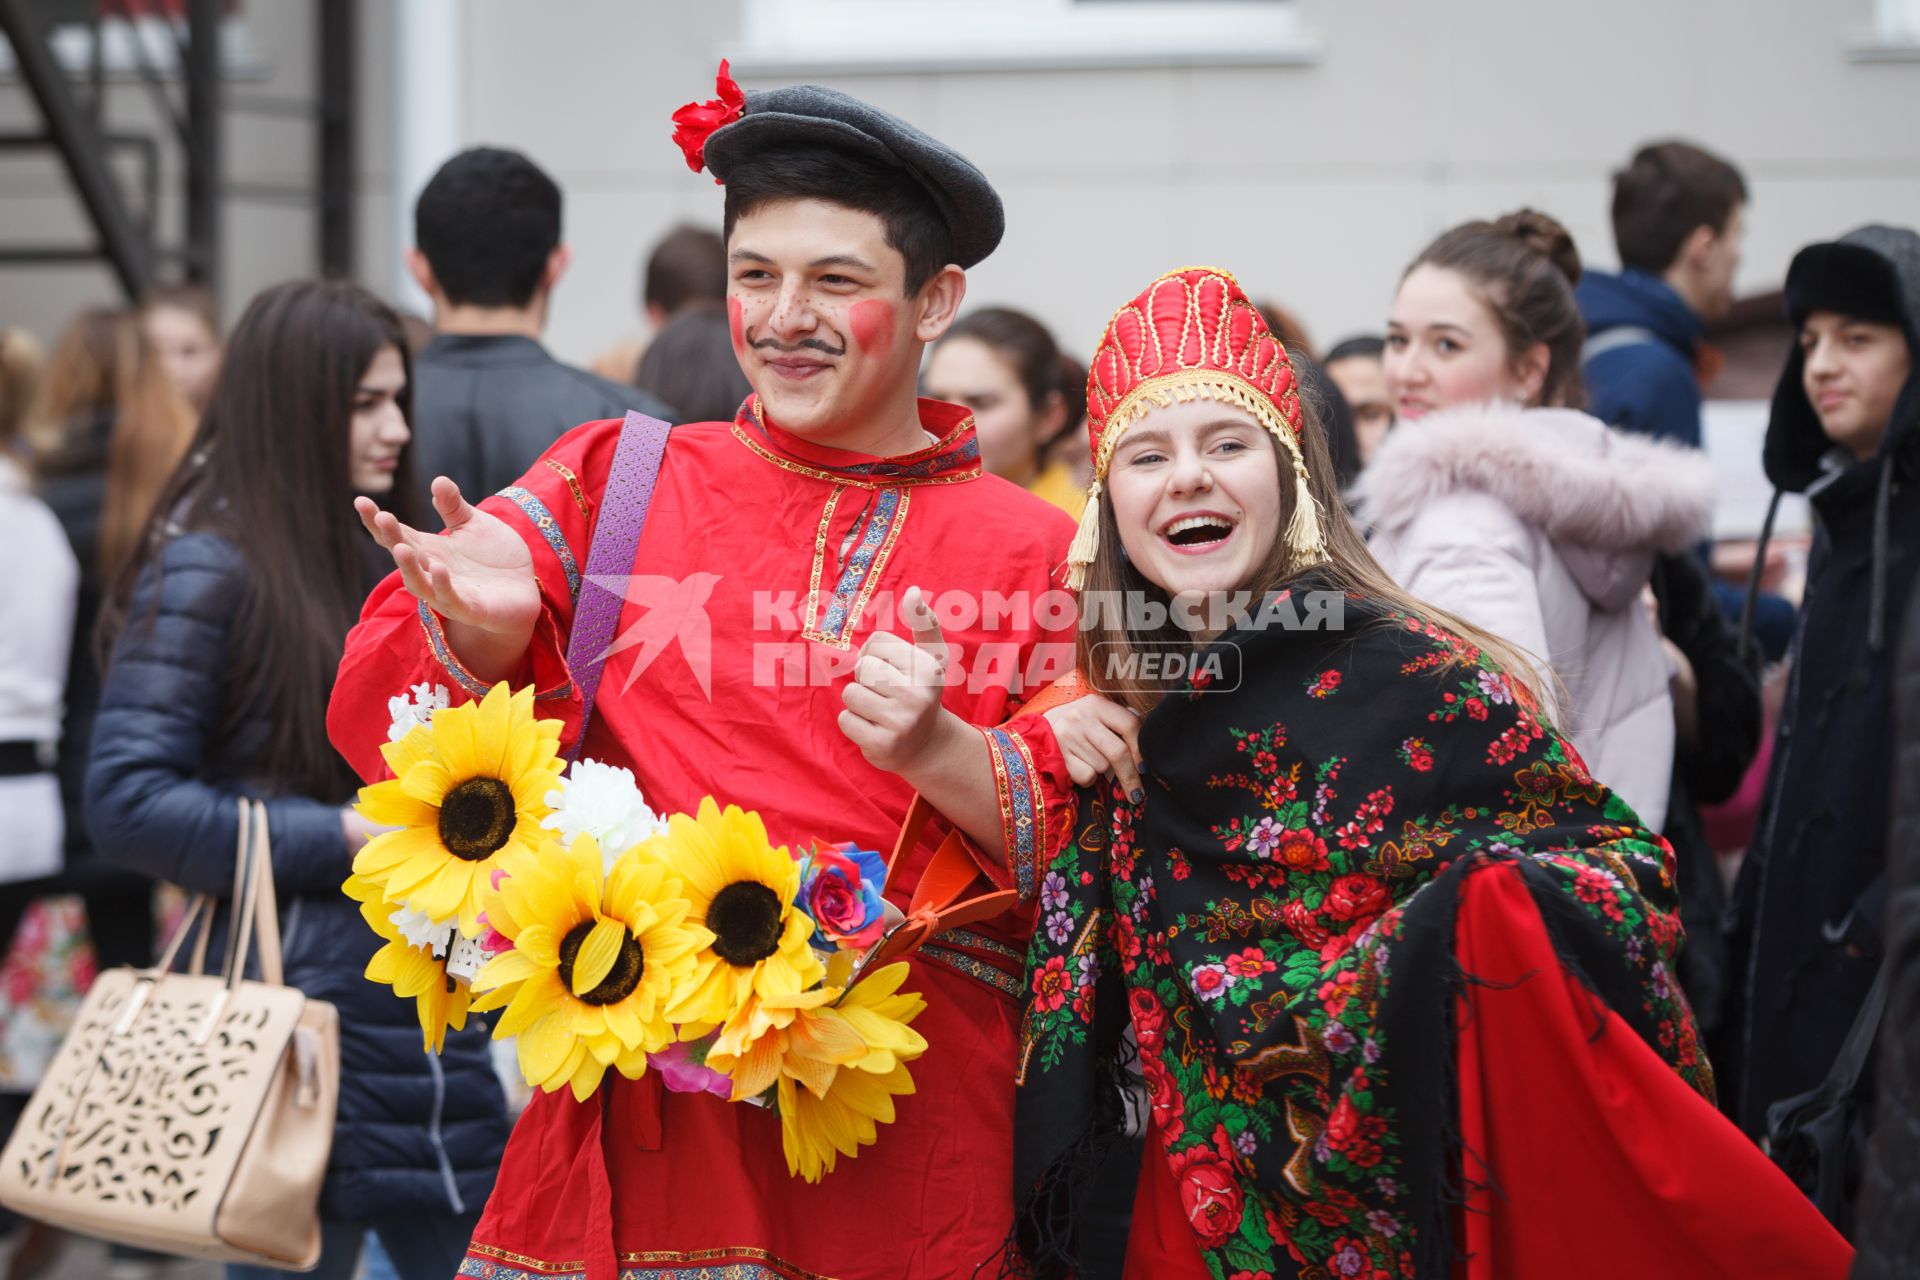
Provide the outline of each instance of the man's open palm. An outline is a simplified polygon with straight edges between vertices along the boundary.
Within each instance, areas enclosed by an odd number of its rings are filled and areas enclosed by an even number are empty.
[[[448,621],[502,636],[530,635],[541,611],[541,601],[530,552],[520,536],[507,523],[467,502],[452,479],[438,477],[432,485],[433,505],[446,526],[444,535],[429,534],[405,525],[363,496],[354,502],[364,526],[392,556],[409,591]]]

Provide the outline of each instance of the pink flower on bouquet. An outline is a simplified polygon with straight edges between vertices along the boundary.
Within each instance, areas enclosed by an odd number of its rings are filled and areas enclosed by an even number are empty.
[[[879,853],[857,849],[851,842],[817,847],[801,861],[801,886],[797,904],[817,925],[811,944],[817,948],[848,947],[862,950],[878,941],[885,929],[885,906],[879,891],[886,877],[886,863]]]
[[[705,1061],[711,1038],[692,1042],[676,1042],[664,1050],[648,1055],[648,1065],[660,1074],[662,1082],[669,1091],[684,1093],[708,1092],[725,1100],[732,1097],[732,1083],[730,1077],[707,1066]]]
[[[491,925],[486,913],[482,912],[477,916],[481,931],[478,940],[481,949],[491,955],[516,949],[513,940],[502,934]]]

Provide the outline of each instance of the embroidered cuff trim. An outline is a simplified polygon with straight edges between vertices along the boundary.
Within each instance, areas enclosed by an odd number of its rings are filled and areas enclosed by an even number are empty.
[[[433,656],[452,681],[475,700],[484,698],[491,687],[466,668],[452,651],[445,635],[442,620],[423,600],[416,603],[418,615],[426,641]],[[534,701],[543,702],[569,698],[572,694],[572,680],[568,679],[552,689],[535,692]]]
[[[540,498],[518,485],[501,489],[497,495],[514,503],[535,527],[561,564],[566,580],[569,597],[577,600],[580,586],[581,575],[574,555],[555,518]]]
[[[993,766],[1008,862],[1013,869],[1019,898],[1024,902],[1034,895],[1039,852],[1045,847],[1044,813],[1037,801],[1034,780],[1038,774],[1023,738],[1002,728],[983,728]]]

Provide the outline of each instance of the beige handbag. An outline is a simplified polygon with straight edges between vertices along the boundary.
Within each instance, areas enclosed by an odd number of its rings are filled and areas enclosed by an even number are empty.
[[[206,894],[194,899],[154,969],[118,968],[100,975],[0,1157],[0,1203],[20,1213],[70,1230],[168,1253],[299,1270],[315,1267],[322,1247],[317,1205],[332,1139],[339,1082],[338,1018],[334,1008],[284,984],[265,806],[243,799],[224,978],[204,974],[206,943],[216,908]],[[187,973],[168,971],[197,919],[201,926]],[[242,978],[255,931],[262,982]]]

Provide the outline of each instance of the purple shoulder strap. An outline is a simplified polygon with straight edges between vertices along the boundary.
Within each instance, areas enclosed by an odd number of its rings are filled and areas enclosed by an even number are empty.
[[[626,598],[620,587],[631,573],[671,428],[668,423],[631,411],[625,417],[601,500],[577,599],[567,653],[568,665],[580,693],[582,709],[579,731],[568,759],[578,758],[593,714],[598,687]]]

